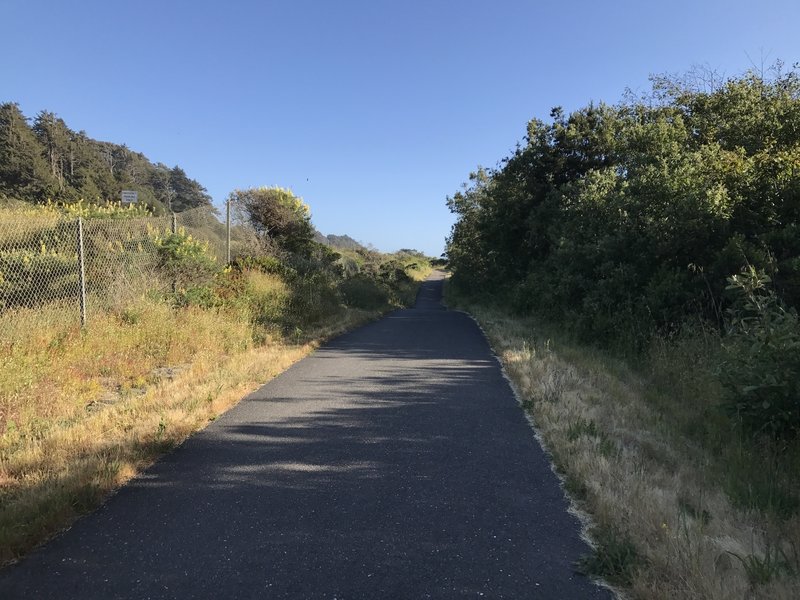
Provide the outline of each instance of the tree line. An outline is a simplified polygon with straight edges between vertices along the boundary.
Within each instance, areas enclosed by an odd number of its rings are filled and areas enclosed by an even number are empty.
[[[149,205],[158,213],[171,210],[175,212],[202,206],[211,207],[211,198],[203,186],[187,176],[184,170],[178,166],[170,167],[160,163],[153,163],[141,153],[133,151],[126,146],[92,139],[83,131],[76,132],[69,128],[64,121],[52,112],[42,111],[31,121],[26,118],[16,103],[7,102],[0,105],[0,197],[35,203],[53,202],[67,204],[83,200],[88,203],[100,203],[119,199],[122,189],[139,191],[139,202]]]
[[[787,356],[780,367],[757,364],[751,376],[760,380],[751,385],[732,375],[733,405],[739,411],[741,394],[751,393],[751,401],[775,406],[773,394],[779,394],[796,427],[800,428],[800,364],[796,364],[800,339],[795,310],[800,302],[800,79],[797,67],[787,70],[780,63],[767,73],[749,72],[723,80],[708,73],[652,77],[652,90],[638,97],[630,93],[616,105],[592,103],[568,114],[559,107],[552,110],[549,121],[531,119],[523,142],[494,168],[471,173],[468,184],[446,201],[458,218],[446,243],[454,289],[473,297],[500,298],[516,310],[539,315],[587,341],[641,354],[655,335],[669,337],[692,323],[703,322],[741,342],[738,364],[757,361],[759,356]],[[773,330],[778,323],[785,335],[780,343]]]

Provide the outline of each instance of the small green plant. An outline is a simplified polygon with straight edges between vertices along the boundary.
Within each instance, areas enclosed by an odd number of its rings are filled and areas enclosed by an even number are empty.
[[[619,455],[620,449],[614,441],[609,439],[606,435],[602,434],[599,436],[598,453],[607,458],[609,458]]]
[[[695,503],[684,497],[680,497],[678,500],[678,507],[681,515],[690,517],[700,522],[704,525],[710,524],[712,517],[711,513],[706,508],[698,508]]]
[[[566,475],[564,479],[564,489],[571,497],[580,500],[585,500],[589,493],[589,488],[585,483],[578,478]]]
[[[566,434],[569,441],[575,441],[581,438],[592,438],[597,440],[597,452],[601,455],[610,458],[618,453],[619,449],[614,441],[598,428],[594,420],[587,420],[580,417],[569,423]]]
[[[181,307],[195,306],[209,309],[220,305],[222,301],[216,293],[216,291],[212,286],[204,285],[199,286],[195,286],[184,289],[177,290],[174,296],[174,306]]]
[[[157,442],[161,442],[164,437],[166,430],[167,426],[163,416],[161,416],[158,424],[156,433],[155,438]]]
[[[596,424],[593,420],[587,420],[579,418],[569,424],[567,431],[567,437],[570,441],[574,441],[582,437],[598,437],[599,433]]]
[[[592,553],[582,558],[579,563],[581,570],[588,575],[602,578],[613,584],[630,585],[637,569],[641,567],[644,561],[631,541],[621,532],[611,529],[597,531],[597,538],[598,542]]]
[[[763,555],[752,554],[743,556],[733,552],[728,553],[740,562],[746,573],[750,584],[754,586],[766,584],[782,575],[794,576],[796,572],[794,567],[787,554],[782,548],[768,544]]]
[[[141,322],[142,318],[142,311],[137,307],[125,307],[120,311],[119,316],[121,322],[127,325],[135,325]]]

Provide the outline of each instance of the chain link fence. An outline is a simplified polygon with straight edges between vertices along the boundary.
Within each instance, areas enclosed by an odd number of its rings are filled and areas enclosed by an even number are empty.
[[[22,308],[34,308],[58,302],[66,306],[75,305],[75,317],[84,324],[93,312],[119,306],[134,296],[151,291],[166,292],[175,286],[174,276],[159,267],[162,261],[164,240],[172,233],[188,236],[203,244],[204,252],[222,268],[231,258],[258,251],[258,242],[251,228],[237,214],[225,225],[209,208],[198,208],[162,217],[112,218],[88,218],[70,217],[59,214],[24,214],[14,211],[0,212],[0,313]]]

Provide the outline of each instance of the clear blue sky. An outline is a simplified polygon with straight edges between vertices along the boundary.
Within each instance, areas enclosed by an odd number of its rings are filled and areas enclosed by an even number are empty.
[[[80,1],[0,0],[0,101],[17,101],[28,117],[45,108],[59,114],[70,127],[98,139],[121,143],[169,166],[177,164],[206,187],[218,206],[233,188],[267,185],[290,187],[310,204],[315,225],[324,233],[347,234],[387,251],[410,246],[438,256],[453,220],[444,202],[478,165],[493,166],[523,137],[528,119],[546,118],[555,104],[573,110],[591,101],[618,102],[626,87],[645,91],[650,73],[684,72],[698,63],[731,75],[778,58],[790,64],[800,61],[799,0],[676,0],[653,2],[645,0],[476,1],[452,0],[208,1],[198,0]]]

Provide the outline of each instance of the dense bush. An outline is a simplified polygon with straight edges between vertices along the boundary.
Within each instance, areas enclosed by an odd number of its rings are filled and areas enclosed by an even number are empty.
[[[314,229],[311,223],[309,207],[300,198],[295,196],[290,190],[278,187],[261,187],[234,191],[230,195],[228,201],[243,212],[246,219],[264,245],[268,247],[275,247],[294,254],[304,254],[310,252],[314,245]]]
[[[352,307],[370,310],[378,308],[387,304],[389,300],[389,295],[387,289],[374,279],[363,275],[356,275],[339,283],[339,290],[346,305]]]
[[[759,433],[767,433],[780,438],[795,437],[800,431],[800,322],[796,311],[785,307],[768,286],[770,278],[751,270],[731,278],[729,288],[739,293],[738,303],[730,310],[730,332],[725,339],[721,379],[727,391],[725,406],[729,413],[737,418],[746,429]]]
[[[325,245],[311,241],[299,253],[273,247],[264,247],[261,255],[238,257],[226,271],[219,276],[214,293],[221,305],[245,305],[252,319],[263,327],[275,326],[287,333],[296,334],[312,328],[337,315],[346,307],[367,310],[377,310],[394,305],[409,305],[413,300],[417,285],[407,273],[423,270],[429,260],[422,255],[410,256],[402,252],[392,256],[361,248],[353,250],[342,249],[342,255]],[[278,295],[262,299],[261,295],[252,291],[252,280],[267,282],[261,275],[268,275],[272,286],[272,293],[280,287]]]
[[[469,293],[502,295],[524,311],[535,311],[570,327],[583,338],[598,343],[617,343],[620,335],[637,348],[654,332],[673,331],[685,317],[699,315],[719,323],[724,312],[726,279],[750,264],[771,274],[779,294],[790,305],[798,305],[800,284],[800,82],[795,71],[766,80],[751,73],[706,92],[672,79],[657,79],[650,97],[628,100],[616,106],[592,105],[567,115],[555,108],[551,122],[530,121],[525,144],[493,171],[481,170],[471,176],[470,185],[447,201],[458,217],[447,247],[454,285]]]
[[[247,302],[250,312],[252,321],[263,328],[268,329],[278,326],[289,327],[287,316],[291,300],[291,290],[281,278],[275,275],[258,271],[248,271],[244,279],[244,285],[241,298]]]
[[[176,288],[184,288],[205,284],[209,282],[213,275],[219,268],[214,257],[209,254],[208,243],[195,238],[181,227],[177,232],[164,234],[156,237],[155,242],[157,254],[157,267],[174,283]]]
[[[78,287],[78,269],[76,256],[44,251],[19,250],[18,251],[0,251],[0,308],[7,308],[23,306],[32,306],[47,302],[69,298],[76,299]]]
[[[169,227],[166,220],[150,219],[146,208],[76,202],[70,205],[49,203],[35,207],[21,203],[4,206],[0,218],[0,309],[46,303],[58,299],[78,300],[77,216],[83,217],[83,240],[86,289],[92,300],[92,310],[113,310],[147,293],[175,306],[238,311],[242,319],[252,322],[260,337],[279,332],[295,335],[335,321],[346,307],[373,310],[409,303],[416,285],[407,272],[424,273],[427,257],[413,250],[387,255],[359,246],[337,250],[313,239],[308,207],[284,189],[267,188],[234,193],[234,202],[252,201],[255,218],[262,219],[259,242],[226,266],[220,265],[210,242],[197,234],[197,212],[191,229]],[[201,233],[214,232],[213,215],[200,215]]]
[[[284,263],[280,261],[277,257],[269,255],[263,255],[253,256],[249,255],[240,257],[234,260],[232,264],[232,268],[239,271],[246,270],[258,270],[262,272],[287,276],[292,274],[291,269]]]
[[[341,300],[336,285],[336,279],[323,272],[319,272],[291,281],[291,296],[289,305],[288,322],[301,329],[307,326],[319,324],[325,319],[337,314],[341,311]]]
[[[413,270],[417,268],[416,263],[411,262],[415,267],[407,267],[397,260],[391,260],[380,264],[378,271],[380,280],[390,286],[395,286],[401,284],[407,283],[412,280],[407,273],[405,268],[410,268]]]
[[[630,97],[615,106],[593,104],[569,114],[554,108],[549,123],[534,118],[528,125],[525,143],[493,170],[478,170],[464,189],[448,199],[448,207],[458,216],[446,246],[454,289],[466,295],[500,300],[525,313],[534,313],[565,328],[583,340],[639,357],[656,336],[670,337],[688,321],[703,321],[722,331],[732,298],[727,279],[751,267],[770,276],[774,296],[740,318],[728,337],[727,381],[730,408],[748,428],[784,435],[797,428],[797,317],[791,308],[800,305],[800,78],[797,71],[783,72],[778,64],[769,78],[751,72],[714,86],[695,85],[696,78],[654,78],[652,93],[641,98]]]

